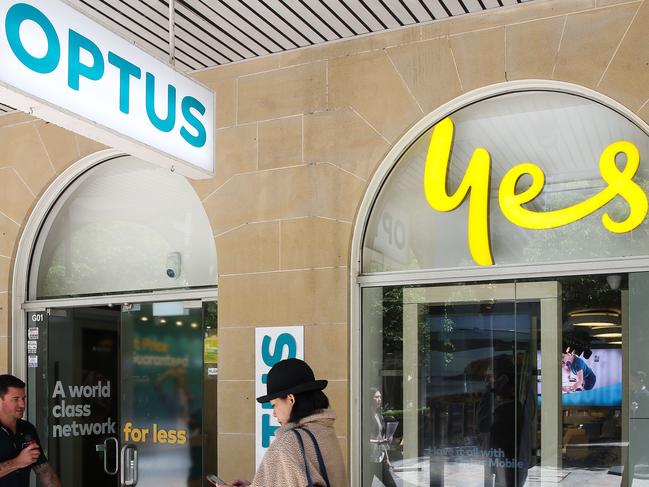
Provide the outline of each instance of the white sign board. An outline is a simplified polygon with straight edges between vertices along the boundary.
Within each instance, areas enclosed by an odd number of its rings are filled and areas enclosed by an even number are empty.
[[[205,179],[214,173],[214,159],[215,95],[211,90],[140,49],[60,0],[1,0],[0,10],[0,101],[35,116],[150,162],[174,169],[188,177]]]
[[[280,361],[289,358],[304,358],[304,335],[303,326],[293,326],[289,327],[256,327],[255,346],[255,398],[266,394],[266,376],[271,367]],[[256,466],[260,464],[262,458],[274,438],[276,431],[280,425],[272,414],[272,408],[269,403],[261,404],[255,401],[256,435]]]

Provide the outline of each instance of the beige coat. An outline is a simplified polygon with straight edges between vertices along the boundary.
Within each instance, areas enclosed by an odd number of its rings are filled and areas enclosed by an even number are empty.
[[[290,423],[282,427],[277,431],[275,440],[271,444],[263,458],[252,483],[252,487],[307,487],[307,481],[304,462],[297,438],[291,430],[297,427],[307,429],[313,433],[319,445],[325,464],[331,487],[348,487],[349,484],[340,446],[333,427],[335,419],[335,414],[330,408],[302,419],[298,424]],[[312,481],[315,486],[326,486],[320,473],[317,458],[313,444],[308,434],[301,431]]]

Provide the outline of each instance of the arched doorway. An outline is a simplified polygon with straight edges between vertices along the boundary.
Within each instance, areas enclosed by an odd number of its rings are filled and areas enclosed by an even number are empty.
[[[37,427],[50,460],[65,485],[202,485],[205,469],[214,469],[216,438],[216,366],[215,349],[204,356],[206,345],[214,346],[216,338],[217,263],[211,227],[201,203],[186,178],[131,157],[108,151],[79,161],[59,177],[38,204],[27,225],[18,252],[14,288],[14,320],[15,342],[14,357],[15,370],[23,369],[28,380],[29,418]],[[205,414],[205,404],[210,404],[210,414]]]

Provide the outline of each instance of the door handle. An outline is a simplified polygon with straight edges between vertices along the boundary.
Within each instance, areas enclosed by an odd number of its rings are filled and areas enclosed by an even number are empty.
[[[127,444],[122,447],[121,454],[121,486],[136,486],[138,479],[138,456],[137,447],[133,444]]]
[[[103,452],[103,465],[105,473],[111,475],[115,475],[119,469],[119,465],[118,450],[119,450],[118,441],[115,437],[109,437],[104,440],[103,444],[96,444],[96,451]],[[109,450],[108,442],[114,442],[115,462],[115,466],[113,470],[108,469],[108,448]]]

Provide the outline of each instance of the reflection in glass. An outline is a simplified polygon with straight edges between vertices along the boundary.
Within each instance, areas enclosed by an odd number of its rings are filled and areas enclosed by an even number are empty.
[[[627,319],[622,304],[627,284],[626,277],[619,288],[612,289],[604,276],[583,276],[532,282],[450,285],[421,287],[403,286],[363,289],[363,451],[362,486],[513,486],[554,484],[565,481],[615,487],[623,482],[627,436],[624,432],[624,345],[626,338],[622,322]],[[629,385],[638,405],[648,390],[641,373]],[[394,433],[388,433],[388,425],[393,423]]]

